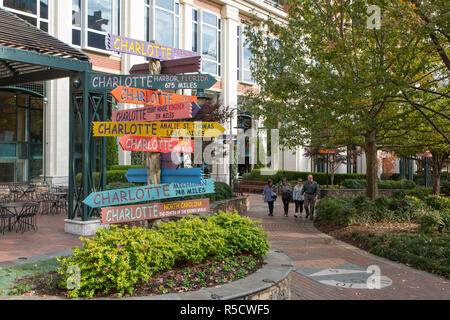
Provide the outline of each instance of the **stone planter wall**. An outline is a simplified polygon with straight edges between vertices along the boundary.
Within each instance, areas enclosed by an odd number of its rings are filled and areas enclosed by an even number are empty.
[[[210,211],[212,213],[216,213],[219,211],[226,211],[233,212],[236,210],[241,214],[246,213],[249,209],[250,211],[250,199],[247,197],[237,197],[239,198],[228,199],[230,200],[219,201],[212,203],[211,202]]]
[[[320,193],[321,198],[326,197],[324,196],[341,197],[355,197],[361,195],[365,195],[367,190],[363,189],[322,189],[321,188]],[[378,197],[391,197],[395,191],[399,191],[398,190],[386,189],[379,189],[378,192]]]

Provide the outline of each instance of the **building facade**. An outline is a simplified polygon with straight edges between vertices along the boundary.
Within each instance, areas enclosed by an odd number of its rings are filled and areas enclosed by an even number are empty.
[[[216,99],[233,111],[233,120],[224,124],[228,134],[237,136],[240,128],[257,129],[263,125],[250,115],[240,112],[239,97],[249,90],[257,90],[250,71],[251,52],[245,46],[244,28],[252,14],[265,18],[269,16],[281,22],[286,18],[286,13],[277,1],[263,0],[66,0],[0,0],[0,6],[16,14],[23,19],[70,45],[81,50],[89,56],[95,71],[113,74],[128,74],[133,65],[146,62],[144,57],[114,53],[106,50],[105,39],[108,33],[149,41],[153,40],[160,44],[200,52],[202,57],[202,73],[211,73],[218,81],[211,89],[205,90],[205,94],[212,99]],[[42,83],[33,83],[18,87],[0,89],[0,107],[3,112],[0,121],[0,182],[39,181],[43,179],[51,184],[68,184],[69,146],[69,78]],[[275,161],[280,169],[300,171],[324,171],[318,160],[304,157],[304,150],[300,149],[281,152]],[[230,175],[230,165],[213,165],[208,168],[210,175],[217,180],[228,182]],[[364,157],[359,158],[353,168],[341,167],[338,172],[365,172]],[[245,152],[245,163],[240,165],[238,171],[242,173],[251,170],[253,166],[248,160],[249,148]],[[130,152],[124,152],[119,148],[119,164],[131,164]],[[196,90],[184,90],[184,94],[197,95]],[[117,105],[119,109],[132,108],[128,105]]]

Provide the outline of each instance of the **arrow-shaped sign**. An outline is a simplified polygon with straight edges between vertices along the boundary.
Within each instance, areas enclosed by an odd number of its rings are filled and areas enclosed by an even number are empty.
[[[173,169],[169,169],[161,168],[161,183],[201,183],[202,179],[202,168],[187,168]],[[129,169],[125,175],[128,182],[137,183],[146,183],[148,180],[148,169],[144,168],[140,169]]]
[[[201,137],[215,138],[221,135],[226,129],[218,123],[214,122],[93,122],[93,135],[96,137],[121,137],[127,135],[149,137],[176,138],[182,137],[189,138],[203,138]]]
[[[188,140],[151,137],[132,136],[126,135],[118,142],[124,151],[135,151],[150,152],[173,153],[194,153],[194,140]]]
[[[201,108],[197,103],[193,102],[192,105],[192,118],[195,118],[201,109]]]
[[[160,74],[156,75],[140,74],[120,75],[116,75],[96,73],[89,73],[89,83],[92,89],[112,90],[120,86],[144,89],[210,89],[217,81],[214,76],[207,74]],[[148,72],[148,64],[146,69]]]
[[[109,207],[101,209],[101,224],[113,224],[148,220],[161,219],[170,217],[208,213],[210,209],[210,204],[209,199],[198,199],[194,200],[191,200],[175,202],[155,203],[117,207]]]
[[[172,93],[155,91],[153,90],[125,87],[120,86],[111,91],[112,96],[120,103],[126,103],[142,105],[147,105],[156,106],[176,103],[181,102],[198,102],[197,96],[191,96],[183,95]]]
[[[108,50],[116,52],[124,53],[146,57],[161,60],[172,60],[199,56],[200,54],[196,52],[175,48],[160,45],[153,43],[138,40],[119,36],[110,34],[108,34],[106,41],[106,46]]]
[[[137,108],[125,110],[115,111],[111,117],[112,121],[117,122],[130,122],[153,121],[168,120],[187,119],[192,118],[192,106],[195,102],[181,102],[167,105],[155,106],[149,106],[142,108]]]
[[[214,181],[211,179],[205,179],[200,184],[188,183],[182,183],[162,184],[122,189],[91,193],[83,202],[85,204],[93,208],[98,208],[105,207],[157,200],[198,195],[210,194],[215,192]]]

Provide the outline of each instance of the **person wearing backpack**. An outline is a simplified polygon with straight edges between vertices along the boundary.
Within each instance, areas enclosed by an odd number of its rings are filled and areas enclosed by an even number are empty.
[[[274,201],[275,203],[277,197],[276,188],[273,184],[273,182],[270,178],[267,185],[264,188],[264,189],[262,193],[264,202],[268,203],[269,211],[269,216],[273,216],[274,206]]]

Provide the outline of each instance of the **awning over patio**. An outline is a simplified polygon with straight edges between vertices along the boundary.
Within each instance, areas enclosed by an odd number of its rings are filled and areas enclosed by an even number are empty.
[[[10,86],[29,82],[49,80],[71,76],[75,72],[91,71],[92,67],[88,56],[61,41],[9,12],[0,8],[0,87],[5,86]]]

